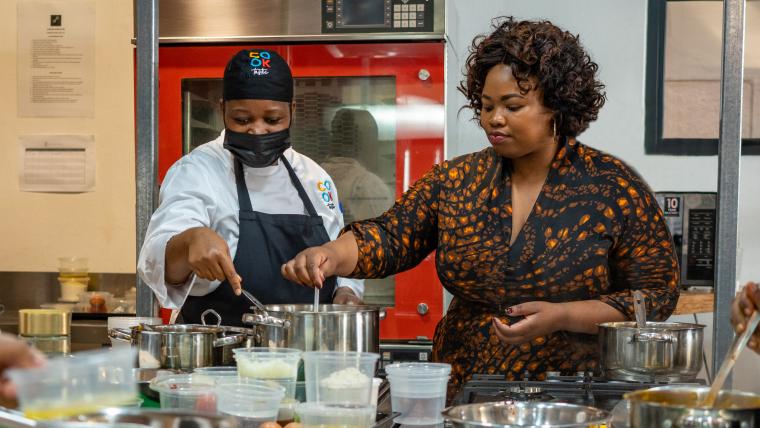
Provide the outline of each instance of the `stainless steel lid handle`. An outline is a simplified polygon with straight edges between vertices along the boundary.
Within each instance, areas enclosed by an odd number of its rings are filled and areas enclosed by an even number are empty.
[[[201,315],[201,321],[204,326],[208,325],[206,321],[206,316],[210,314],[216,317],[217,319],[215,326],[220,326],[221,324],[222,319],[218,312],[212,309],[206,309]]]

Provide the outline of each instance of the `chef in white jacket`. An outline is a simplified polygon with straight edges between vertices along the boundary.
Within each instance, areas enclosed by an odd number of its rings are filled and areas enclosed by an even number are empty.
[[[203,310],[214,309],[220,314],[225,325],[241,325],[242,313],[249,311],[250,302],[239,294],[242,287],[265,304],[313,302],[314,291],[284,279],[280,273],[281,265],[306,248],[322,244],[337,237],[343,225],[337,191],[330,176],[315,162],[290,148],[289,130],[294,111],[292,74],[287,64],[274,50],[247,49],[239,52],[232,58],[225,69],[222,108],[225,129],[218,138],[199,147],[175,163],[168,172],[161,187],[159,207],[152,216],[138,262],[138,274],[152,289],[163,307],[180,310],[183,323],[199,323]],[[320,293],[320,303],[361,303],[363,284],[360,280],[329,277]]]

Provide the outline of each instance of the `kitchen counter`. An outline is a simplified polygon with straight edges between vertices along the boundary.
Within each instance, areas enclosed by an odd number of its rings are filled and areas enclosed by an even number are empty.
[[[714,308],[714,293],[708,292],[682,291],[678,300],[676,308],[673,315],[678,315],[700,313],[713,312]]]

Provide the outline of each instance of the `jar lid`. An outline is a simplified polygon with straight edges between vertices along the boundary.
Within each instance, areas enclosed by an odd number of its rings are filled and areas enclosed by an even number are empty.
[[[70,312],[56,309],[21,309],[19,312],[19,334],[23,336],[49,336],[70,335]]]

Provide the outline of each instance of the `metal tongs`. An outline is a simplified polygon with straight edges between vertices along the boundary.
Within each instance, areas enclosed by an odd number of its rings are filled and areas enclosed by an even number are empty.
[[[252,309],[255,308],[254,313],[249,313],[243,314],[242,322],[245,324],[264,325],[277,327],[281,327],[287,329],[290,327],[290,321],[274,317],[269,315],[265,306],[257,298],[247,291],[243,289],[241,289],[242,294],[250,301],[253,303]],[[255,313],[257,309],[261,313]]]

